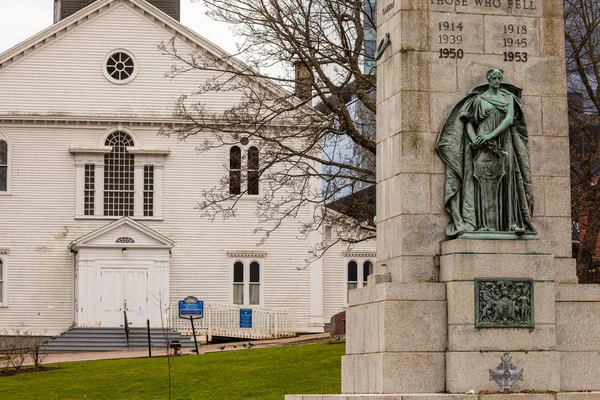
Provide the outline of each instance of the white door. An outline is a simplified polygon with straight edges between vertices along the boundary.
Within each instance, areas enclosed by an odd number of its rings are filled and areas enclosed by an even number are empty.
[[[124,312],[126,312],[128,321],[130,327],[141,327],[145,326],[147,307],[147,280],[148,270],[144,268],[101,268],[102,286],[102,295],[101,299],[102,315],[101,327],[124,327]]]
[[[147,293],[147,283],[148,269],[126,269],[124,272],[124,304],[130,326],[138,327],[142,327],[146,325]]]

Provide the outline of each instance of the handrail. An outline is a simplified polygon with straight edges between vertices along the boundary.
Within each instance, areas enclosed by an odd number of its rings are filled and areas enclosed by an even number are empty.
[[[126,338],[127,346],[128,350],[130,348],[129,333],[129,328],[127,315],[126,310],[123,311],[124,315],[124,323]]]

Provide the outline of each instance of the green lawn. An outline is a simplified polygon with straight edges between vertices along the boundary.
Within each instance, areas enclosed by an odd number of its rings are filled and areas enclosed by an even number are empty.
[[[221,352],[171,358],[171,399],[186,399],[219,400],[240,399],[283,400],[285,394],[316,393],[340,393],[341,371],[341,357],[344,352],[344,345],[340,343],[324,343],[308,345]],[[44,372],[24,373],[9,377],[0,377],[0,399],[44,399],[168,399],[168,370],[166,358],[144,359],[112,360],[57,364],[60,369]]]

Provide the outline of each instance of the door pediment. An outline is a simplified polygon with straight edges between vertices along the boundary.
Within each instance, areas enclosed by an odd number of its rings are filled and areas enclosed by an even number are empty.
[[[115,247],[138,248],[165,249],[170,249],[174,247],[174,242],[168,238],[140,223],[128,217],[124,217],[89,233],[73,241],[69,246],[70,250],[76,251],[82,248],[110,248]]]

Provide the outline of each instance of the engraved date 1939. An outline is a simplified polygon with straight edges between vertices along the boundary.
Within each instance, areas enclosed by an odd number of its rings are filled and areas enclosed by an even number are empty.
[[[441,21],[438,25],[438,29],[439,33],[438,38],[438,43],[444,45],[459,45],[463,43],[463,35],[462,37],[463,26],[463,22]],[[460,48],[439,48],[439,58],[462,59],[464,56],[464,51]]]

